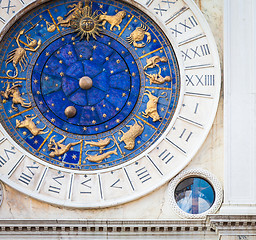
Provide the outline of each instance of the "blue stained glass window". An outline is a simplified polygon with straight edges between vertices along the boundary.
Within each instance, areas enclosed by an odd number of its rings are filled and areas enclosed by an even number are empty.
[[[193,177],[191,177],[186,179],[179,183],[175,190],[175,199],[179,208],[183,210],[185,212],[191,214],[200,214],[205,212],[210,209],[213,204],[215,200],[215,193],[213,188],[210,183],[205,180],[201,178]]]

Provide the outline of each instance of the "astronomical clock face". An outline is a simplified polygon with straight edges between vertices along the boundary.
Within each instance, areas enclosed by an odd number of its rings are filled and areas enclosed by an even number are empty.
[[[0,178],[9,185],[33,197],[50,203],[74,207],[91,208],[111,206],[133,200],[146,194],[168,181],[187,165],[206,137],[215,115],[219,96],[220,78],[218,56],[214,42],[207,25],[193,3],[189,1],[137,1],[131,5],[130,1],[100,0],[70,1],[47,1],[40,5],[35,3],[25,9],[22,16],[5,27],[5,33],[0,43],[0,93],[1,97],[0,114],[1,121],[0,158]]]

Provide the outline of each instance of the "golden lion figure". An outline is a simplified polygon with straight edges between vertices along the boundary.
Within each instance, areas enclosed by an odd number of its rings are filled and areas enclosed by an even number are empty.
[[[123,19],[126,15],[126,12],[124,11],[119,11],[116,15],[112,16],[104,14],[99,17],[99,21],[103,21],[102,25],[104,29],[106,29],[105,25],[107,21],[110,25],[111,24],[110,30],[112,31],[113,29],[113,27],[117,26],[119,31],[120,29],[121,31],[121,29],[120,25]]]

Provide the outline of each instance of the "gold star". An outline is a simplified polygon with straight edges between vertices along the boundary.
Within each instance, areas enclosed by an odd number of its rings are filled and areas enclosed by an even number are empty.
[[[69,128],[65,128],[66,132],[68,129]]]
[[[113,70],[109,73],[113,74],[115,72]]]
[[[41,105],[43,105],[43,102],[41,101],[38,103]]]
[[[124,93],[123,92],[122,97],[125,97],[126,95],[126,93]]]
[[[92,124],[96,124],[96,121],[94,120],[93,119]]]
[[[155,90],[153,90],[152,93],[155,93]]]
[[[11,114],[13,112],[10,108],[9,113]]]
[[[101,10],[103,7],[102,3],[100,6]]]
[[[78,56],[81,58],[83,58],[83,55]]]
[[[147,52],[144,50],[141,52],[144,54]]]
[[[64,62],[61,60],[58,62],[61,64]]]
[[[134,22],[137,23],[137,19],[135,19]]]
[[[93,58],[91,56],[90,61],[93,61]]]
[[[63,101],[65,101],[65,98],[63,98]]]
[[[57,51],[57,54],[60,54],[60,51]]]
[[[116,123],[120,123],[120,120],[118,119],[117,118]]]
[[[128,69],[126,69],[125,72],[128,72]]]
[[[155,39],[152,41],[155,43],[158,41]]]
[[[85,131],[88,129],[85,127],[82,129]]]
[[[54,103],[51,104],[54,108],[55,104]]]
[[[52,123],[55,123],[56,120],[53,118],[51,120]]]
[[[38,16],[41,18],[43,18],[43,16],[41,15]]]
[[[78,156],[74,155],[71,157],[75,160],[77,157]]]
[[[115,12],[117,13],[118,11],[116,8]]]
[[[100,129],[96,128],[95,127],[95,131],[98,131]]]
[[[49,56],[50,55],[49,52],[46,52],[46,56]]]
[[[116,107],[116,111],[119,111],[121,109],[117,108]]]
[[[109,95],[109,94],[107,94],[106,96],[108,99]]]
[[[135,64],[134,60],[133,62],[132,60],[132,64]]]
[[[60,85],[57,84],[54,86],[58,87]]]
[[[74,149],[73,147],[70,148],[72,152]]]
[[[40,124],[40,123],[39,119],[36,123],[39,124]]]
[[[70,52],[69,50],[68,55],[70,55],[71,57],[72,54],[71,50]]]
[[[49,68],[48,64],[47,66],[46,64],[46,68]]]
[[[130,106],[131,104],[131,102],[128,102],[127,105]]]
[[[63,71],[62,73],[61,71],[60,76],[63,77],[64,75]]]
[[[41,150],[44,152],[46,152],[46,149]]]
[[[132,75],[134,78],[136,75],[136,73],[133,72]]]
[[[65,38],[62,38],[62,41],[65,41]]]
[[[41,94],[40,91],[37,91],[37,94],[40,95]]]
[[[149,135],[145,134],[145,138],[146,137]]]
[[[44,27],[43,23],[42,25],[41,23],[41,27]]]
[[[116,62],[117,62],[118,65],[120,62],[119,58]]]
[[[49,77],[47,76],[44,78],[47,82],[49,79]]]
[[[105,108],[106,106],[104,103],[103,107]]]
[[[108,45],[111,45],[111,42],[108,42]]]
[[[163,50],[160,50],[160,53],[163,53]]]
[[[141,144],[141,141],[137,141],[138,144]]]
[[[168,69],[165,67],[163,67],[163,71],[166,71]]]
[[[165,110],[165,108],[161,108],[161,111],[164,112]]]
[[[91,111],[95,111],[95,107],[93,107],[92,106]]]
[[[122,54],[125,54],[125,51],[122,51]]]
[[[36,140],[35,139],[34,144],[38,144],[38,140]]]
[[[61,156],[60,155],[59,160],[61,160]]]
[[[107,115],[105,114],[103,114],[103,116],[105,119]]]
[[[109,57],[106,57],[106,61],[109,61]]]
[[[93,47],[94,51],[97,47],[95,44]]]
[[[74,41],[75,39],[75,37],[72,37],[71,40]]]
[[[27,136],[27,132],[23,132],[24,137],[26,134]]]
[[[131,27],[129,27],[128,30],[131,30]]]
[[[107,130],[108,126],[108,125],[106,125],[105,127]]]

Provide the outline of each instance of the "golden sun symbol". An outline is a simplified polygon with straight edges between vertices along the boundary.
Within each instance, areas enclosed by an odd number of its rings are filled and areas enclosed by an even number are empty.
[[[96,12],[92,13],[92,4],[88,1],[90,0],[85,0],[85,6],[74,14],[72,21],[71,27],[77,32],[78,32],[77,36],[81,36],[81,39],[86,38],[87,41],[89,41],[91,36],[96,40],[96,35],[100,36],[100,32],[102,29],[102,25],[99,20],[99,16]]]

